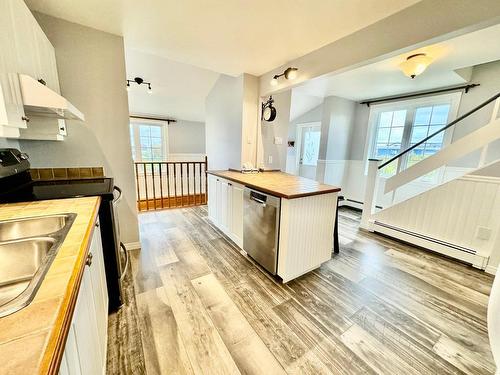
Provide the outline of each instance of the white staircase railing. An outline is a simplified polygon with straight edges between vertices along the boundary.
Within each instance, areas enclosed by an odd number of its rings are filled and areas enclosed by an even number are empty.
[[[494,101],[495,103],[490,122],[486,125],[472,132],[449,145],[435,154],[400,172],[386,180],[384,186],[384,194],[391,192],[437,169],[447,165],[452,161],[460,158],[478,149],[482,149],[478,167],[482,167],[485,163],[490,143],[500,138],[500,119],[497,118],[500,107],[500,93],[499,93],[478,106],[441,129],[437,132],[425,138],[401,153],[385,162],[375,159],[370,159],[368,163],[368,170],[361,223],[362,228],[368,230],[372,230],[376,208],[377,198],[379,195],[380,178],[379,171],[385,166],[400,159],[404,155],[450,127]],[[384,210],[388,208],[384,206]]]

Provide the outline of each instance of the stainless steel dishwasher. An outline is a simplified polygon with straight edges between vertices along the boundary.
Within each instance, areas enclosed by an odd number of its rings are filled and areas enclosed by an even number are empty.
[[[277,270],[278,242],[279,232],[280,208],[280,198],[248,188],[244,189],[244,217],[243,240],[243,249],[255,260],[268,271],[273,274],[276,274]]]

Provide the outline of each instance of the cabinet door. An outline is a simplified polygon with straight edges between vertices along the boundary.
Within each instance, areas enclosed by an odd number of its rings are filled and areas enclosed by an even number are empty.
[[[19,128],[26,128],[26,123],[23,119],[25,114],[22,99],[21,91],[17,73],[18,71],[16,50],[16,46],[14,38],[14,21],[12,5],[12,0],[0,1],[0,51],[4,51],[0,56],[0,88],[3,99],[0,104],[4,108],[3,112],[3,116],[0,116],[0,125]],[[8,136],[13,132],[6,130],[4,135]]]
[[[64,352],[59,372],[60,375],[82,375],[81,367],[76,339],[75,332],[75,325],[73,321],[69,330]]]
[[[230,186],[228,181],[220,179],[221,187],[220,202],[220,229],[227,234],[230,233],[229,226],[230,220]]]
[[[80,365],[82,374],[100,374],[102,370],[101,350],[99,346],[99,342],[98,337],[99,333],[96,321],[96,313],[94,304],[91,277],[88,267],[85,267],[80,287],[80,291],[78,297],[73,318],[75,334],[75,340],[77,347]]]
[[[37,24],[32,14],[24,2],[25,1],[14,0],[10,0],[11,6],[14,29],[13,37],[15,44],[15,49],[17,60],[17,73],[21,73],[29,75],[35,79],[39,79],[38,45],[37,47],[35,32]]]
[[[98,334],[97,336],[99,344],[101,363],[104,363],[106,350],[107,336],[108,299],[105,277],[104,270],[104,265],[102,251],[101,236],[98,224],[97,222],[90,249],[92,255],[92,260],[90,265],[87,270],[90,274],[90,278],[92,289],[92,293],[95,311],[96,322]]]
[[[213,175],[208,175],[208,212],[209,218],[213,223],[217,225],[216,215],[217,207],[217,178]]]
[[[215,221],[218,227],[220,227],[221,223],[222,207],[222,185],[221,180],[220,178],[216,178],[216,196],[215,217]]]
[[[55,50],[41,28],[37,25],[35,25],[35,32],[36,42],[38,49],[38,65],[39,75],[38,79],[43,79],[46,83],[47,87],[59,93],[59,85],[55,54]]]
[[[244,186],[234,183],[232,184],[231,201],[231,231],[233,239],[237,245],[241,248],[243,247],[243,224]]]

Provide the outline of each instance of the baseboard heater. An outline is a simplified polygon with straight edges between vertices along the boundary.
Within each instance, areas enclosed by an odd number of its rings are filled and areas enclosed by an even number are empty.
[[[382,223],[378,221],[375,221],[374,224],[383,227],[399,232],[419,238],[428,241],[435,243],[460,251],[473,255],[477,255],[477,252],[475,250],[456,245],[448,242],[437,239],[417,233],[396,227],[388,224]]]

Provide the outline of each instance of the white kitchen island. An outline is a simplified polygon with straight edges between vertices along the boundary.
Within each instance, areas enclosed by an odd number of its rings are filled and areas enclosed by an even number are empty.
[[[333,250],[335,221],[339,188],[308,179],[280,172],[263,172],[256,174],[246,174],[236,171],[208,171],[208,207],[210,220],[242,249],[263,266],[275,262],[272,269],[264,267],[281,278],[285,283],[314,269],[330,259]],[[250,210],[254,210],[252,214],[265,216],[264,209],[267,205],[259,200],[267,196],[280,203],[276,213],[276,228],[263,228],[264,234],[275,235],[267,232],[276,230],[276,243],[257,255],[249,239],[253,234],[250,230],[251,226],[248,222]],[[262,213],[256,212],[250,205],[249,192],[256,195],[250,198],[262,204]]]

